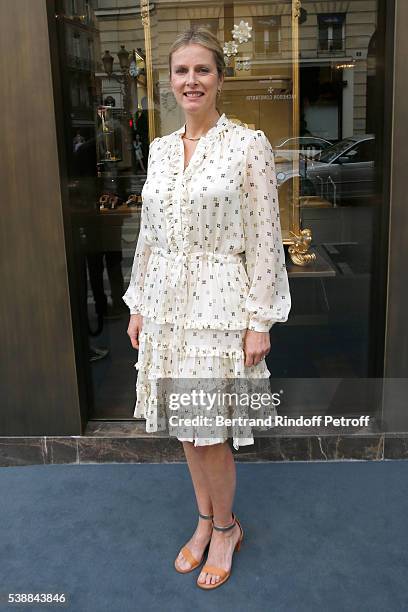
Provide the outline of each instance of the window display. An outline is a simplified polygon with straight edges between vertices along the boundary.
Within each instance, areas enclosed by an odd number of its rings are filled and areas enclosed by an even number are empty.
[[[148,170],[149,148],[154,139],[177,131],[184,121],[170,88],[167,52],[176,35],[192,25],[204,25],[222,42],[226,64],[225,81],[217,109],[231,121],[264,132],[274,149],[280,212],[292,298],[292,309],[287,325],[271,330],[274,347],[268,364],[277,376],[367,376],[376,374],[376,343],[384,331],[371,326],[381,298],[373,289],[377,273],[373,263],[382,184],[382,152],[378,144],[383,121],[376,91],[381,85],[381,39],[386,24],[377,22],[380,0],[352,0],[348,2],[286,0],[267,2],[195,2],[187,4],[122,0],[113,4],[98,0],[78,2],[74,13],[70,2],[56,1],[61,79],[64,95],[64,121],[69,197],[68,217],[75,247],[75,274],[81,281],[76,297],[84,328],[89,329],[90,410],[95,418],[131,418],[134,402],[134,378],[130,368],[138,357],[128,345],[126,335],[128,312],[121,299],[128,285],[141,221],[142,191]]]

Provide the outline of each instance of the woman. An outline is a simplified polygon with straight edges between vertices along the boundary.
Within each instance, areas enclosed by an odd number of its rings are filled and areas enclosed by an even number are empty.
[[[275,171],[272,149],[264,133],[239,126],[219,113],[216,106],[224,81],[224,55],[218,40],[205,28],[194,28],[177,37],[169,52],[169,72],[172,91],[185,116],[185,125],[169,135],[154,139],[150,147],[147,179],[142,192],[143,202],[140,232],[129,287],[123,298],[131,312],[128,334],[133,347],[139,350],[136,406],[134,416],[146,418],[146,431],[165,429],[167,424],[157,383],[158,378],[227,378],[267,379],[270,375],[264,360],[270,349],[269,331],[274,322],[286,322],[291,305],[280,226]],[[198,526],[173,563],[178,572],[187,573],[200,566],[208,546],[208,556],[196,582],[200,588],[217,588],[229,578],[234,550],[238,550],[243,537],[242,527],[232,511],[236,482],[235,464],[228,440],[228,428],[211,429],[207,437],[199,436],[194,428],[179,426],[177,438],[182,442],[193,484],[198,508]],[[249,427],[239,427],[232,432],[234,448],[255,442]]]

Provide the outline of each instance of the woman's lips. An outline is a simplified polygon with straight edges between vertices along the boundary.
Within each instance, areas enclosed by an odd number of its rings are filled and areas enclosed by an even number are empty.
[[[186,98],[191,99],[197,99],[203,97],[204,94],[201,92],[197,92],[197,94],[192,95],[188,95],[187,92],[183,94]]]

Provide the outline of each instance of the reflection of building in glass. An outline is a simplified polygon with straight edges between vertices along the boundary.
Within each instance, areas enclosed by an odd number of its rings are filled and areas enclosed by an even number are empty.
[[[99,55],[98,39],[92,7],[93,3],[82,0],[56,0],[56,15],[60,28],[59,49],[63,74],[61,81],[65,103],[70,107],[71,122],[69,135],[71,142],[78,141],[80,137],[86,141],[95,138],[94,102],[98,95],[95,73],[98,69]],[[75,162],[71,155],[68,159],[69,169],[74,172]],[[71,152],[75,152],[74,146]]]
[[[301,98],[302,126],[303,132],[331,140],[339,140],[345,137],[366,132],[366,114],[367,53],[370,40],[376,28],[376,4],[367,0],[360,2],[315,2],[305,0],[301,3],[304,11],[300,29]]]
[[[153,3],[150,13],[155,95],[156,124],[158,136],[178,128],[183,118],[175,106],[168,78],[167,50],[177,34],[192,25],[202,25],[212,30],[223,44],[232,39],[231,29],[242,20],[252,26],[252,36],[248,41],[238,45],[238,52],[232,59],[232,81],[225,84],[223,110],[230,116],[238,118],[252,127],[263,129],[272,142],[288,135],[290,124],[290,105],[283,95],[279,97],[270,95],[270,84],[254,81],[254,77],[290,78],[292,68],[292,2],[286,2],[212,3],[192,0],[185,6],[175,2]],[[300,135],[310,134],[333,141],[366,131],[366,111],[367,51],[370,40],[375,30],[376,13],[370,0],[353,3],[303,0],[300,21],[300,96],[301,116]],[[122,45],[130,50],[136,47],[144,48],[144,37],[139,5],[127,0],[116,2],[114,7],[100,0],[93,3],[97,24],[100,49],[108,49],[115,58],[114,70],[119,70],[116,55]],[[108,95],[114,96],[117,107],[124,108],[124,92],[119,83],[98,72],[104,97]],[[138,84],[138,96],[130,96],[130,114],[141,108],[140,100],[148,91]],[[281,87],[272,93],[290,94],[290,90]]]
[[[232,58],[232,80],[224,86],[224,110],[230,116],[235,116],[251,126],[264,130],[272,141],[287,136],[290,120],[287,103],[284,96],[271,96],[267,83],[254,82],[254,77],[290,78],[292,65],[292,43],[291,2],[251,2],[246,4],[197,2],[191,1],[187,7],[180,7],[178,3],[155,4],[151,12],[153,61],[157,76],[160,117],[158,121],[159,134],[167,133],[178,127],[183,118],[172,103],[172,96],[167,73],[167,50],[177,34],[191,25],[203,24],[213,30],[223,44],[231,39],[232,26],[242,20],[252,26],[252,37],[246,42],[239,45],[238,53]],[[376,26],[376,12],[370,0],[355,3],[333,2],[315,2],[303,0],[300,21],[299,60],[301,88],[301,126],[300,135],[312,134],[332,141],[366,131],[366,112],[367,50]],[[280,94],[291,93],[283,88]]]

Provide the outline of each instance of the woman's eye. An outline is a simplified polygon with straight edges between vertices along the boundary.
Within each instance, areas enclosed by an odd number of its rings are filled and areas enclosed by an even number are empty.
[[[209,72],[208,68],[203,67],[199,69],[198,72],[208,73]],[[176,68],[176,73],[179,73],[186,72],[186,69],[182,68],[178,68],[177,70]]]

